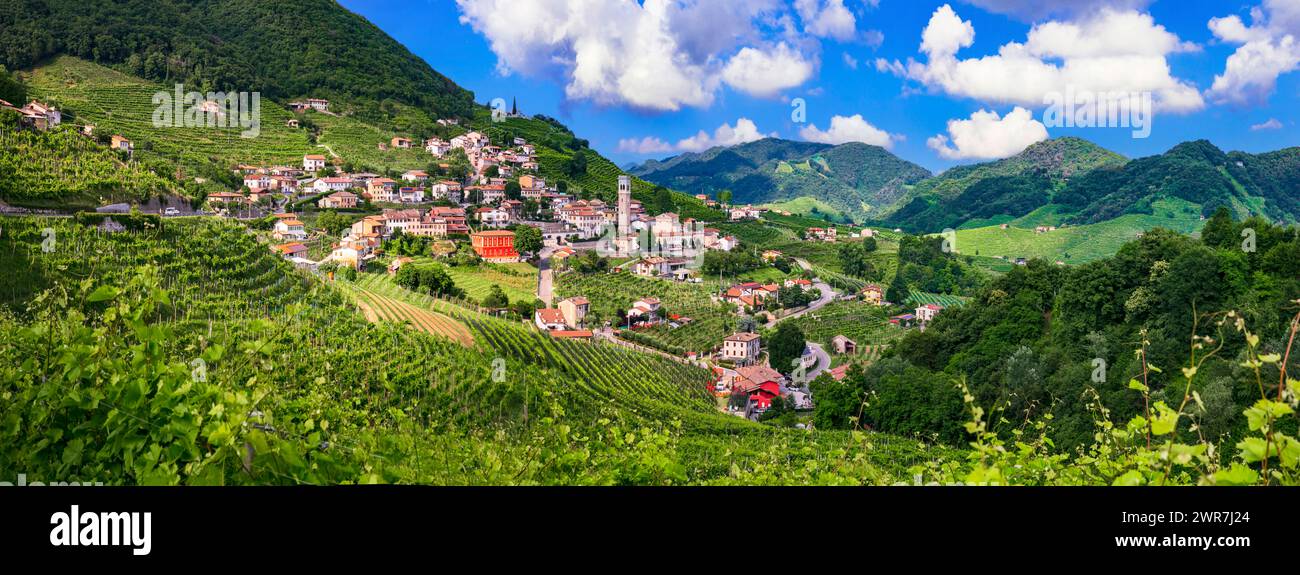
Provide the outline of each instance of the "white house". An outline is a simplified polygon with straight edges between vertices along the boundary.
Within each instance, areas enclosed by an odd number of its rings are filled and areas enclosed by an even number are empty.
[[[316,172],[324,169],[326,165],[326,158],[322,155],[305,155],[303,162],[304,170],[308,172]]]
[[[729,360],[742,365],[751,363],[759,356],[761,345],[761,340],[759,334],[749,333],[738,333],[724,339],[721,355],[723,359]]]
[[[275,222],[273,230],[273,236],[277,241],[298,240],[306,239],[307,235],[303,223],[296,219],[282,219]]]
[[[944,307],[936,304],[927,304],[916,308],[915,313],[918,320],[922,322],[929,322],[933,320],[936,315],[944,309]]]

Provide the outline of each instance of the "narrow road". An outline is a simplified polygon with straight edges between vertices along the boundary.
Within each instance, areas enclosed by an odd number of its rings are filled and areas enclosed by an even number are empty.
[[[553,307],[553,271],[550,264],[550,258],[555,249],[554,247],[544,247],[539,254],[538,273],[537,298],[544,302],[548,308]]]
[[[777,319],[772,322],[772,326],[785,320],[799,317],[815,311],[834,301],[840,295],[829,285],[820,281],[815,281],[813,287],[820,291],[821,297],[817,300],[811,303],[805,309]]]
[[[817,358],[817,364],[811,369],[806,372],[807,380],[810,382],[830,368],[831,362],[831,357],[820,344],[808,342],[808,346],[813,350],[814,354]]]

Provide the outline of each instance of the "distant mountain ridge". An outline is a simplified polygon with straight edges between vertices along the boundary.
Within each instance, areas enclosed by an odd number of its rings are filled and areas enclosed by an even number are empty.
[[[651,182],[694,194],[714,195],[723,190],[731,190],[734,203],[761,204],[812,197],[848,214],[860,217],[874,213],[892,204],[906,192],[908,186],[930,176],[929,170],[899,158],[883,148],[860,143],[835,145],[768,138],[731,147],[719,147],[698,153],[688,153],[662,160],[652,160],[632,169],[631,173]]]

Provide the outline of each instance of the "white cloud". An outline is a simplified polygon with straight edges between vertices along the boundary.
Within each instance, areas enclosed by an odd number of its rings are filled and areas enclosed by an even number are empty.
[[[624,153],[629,153],[641,155],[649,155],[670,152],[674,150],[673,146],[666,142],[656,137],[647,136],[639,139],[635,138],[621,139],[618,144],[618,151]]]
[[[920,83],[933,90],[988,103],[1041,107],[1047,94],[1067,92],[1119,93],[1151,92],[1157,110],[1182,114],[1204,108],[1204,101],[1196,87],[1171,75],[1167,55],[1199,49],[1156,24],[1150,15],[1132,11],[1122,12],[1106,8],[1076,21],[1050,21],[1034,25],[1024,42],[1012,42],[999,47],[998,54],[961,60],[956,53],[974,44],[975,32],[970,22],[962,20],[948,4],[936,9],[922,35],[921,51],[926,55],[926,62],[877,60],[876,68]]]
[[[782,90],[801,85],[811,77],[813,72],[813,65],[783,41],[773,50],[766,52],[754,48],[746,47],[733,57],[723,70],[722,77],[727,84],[736,89],[754,96],[767,97],[775,96]]]
[[[877,128],[868,122],[859,113],[849,117],[836,115],[832,119],[829,129],[823,131],[814,124],[805,127],[800,130],[800,136],[809,141],[837,145],[849,142],[859,142],[889,148],[896,138],[887,132]]]
[[[741,117],[737,120],[734,127],[725,123],[716,129],[712,135],[702,130],[692,137],[679,141],[676,146],[679,151],[698,152],[720,146],[725,147],[737,145],[775,136],[775,134],[766,135],[760,132],[756,125],[751,119]]]
[[[845,6],[843,0],[795,0],[794,5],[804,25],[805,31],[813,36],[832,38],[843,41],[852,39],[856,33],[856,19],[852,12]]]
[[[1300,0],[1265,0],[1262,4],[1251,11],[1251,22],[1249,26],[1237,15],[1211,19],[1208,25],[1215,37],[1225,42],[1240,45],[1227,59],[1223,73],[1216,76],[1207,94],[1216,103],[1248,104],[1265,102],[1275,90],[1277,77],[1300,68]]]
[[[1250,128],[1251,131],[1278,130],[1283,128],[1283,124],[1275,118],[1271,118],[1263,123],[1252,125]]]
[[[1005,158],[1019,153],[1029,146],[1048,138],[1046,127],[1035,119],[1030,111],[1018,106],[1002,118],[994,111],[981,110],[973,113],[969,119],[951,119],[947,125],[948,135],[937,135],[927,140],[927,145],[944,158],[954,160],[977,159],[985,160]]]
[[[1071,17],[1096,11],[1102,8],[1111,8],[1121,10],[1134,10],[1143,9],[1153,1],[1151,0],[975,0],[964,0],[988,11],[1005,15],[1028,21],[1038,21],[1051,16]]]
[[[859,61],[850,54],[848,52],[844,52],[842,55],[845,65],[854,70],[858,69]]]
[[[709,107],[724,84],[744,92],[767,97],[811,79],[820,48],[816,37],[839,38],[855,36],[856,19],[840,0],[535,0],[455,0],[461,12],[460,21],[484,36],[496,55],[498,72],[557,78],[564,83],[567,98],[660,111],[675,111],[685,107]]]

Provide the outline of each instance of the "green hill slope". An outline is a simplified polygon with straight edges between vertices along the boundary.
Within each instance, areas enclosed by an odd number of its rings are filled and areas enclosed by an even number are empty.
[[[909,185],[929,176],[929,171],[897,157],[882,148],[859,143],[849,143],[837,146],[769,138],[728,148],[717,148],[698,154],[685,154],[663,161],[652,161],[632,169],[633,173],[649,181],[694,194],[714,194],[725,189],[732,190],[734,203],[770,204],[803,198],[815,198],[833,210],[856,216],[876,213],[897,200]]]

